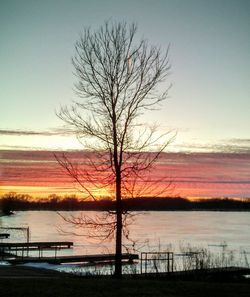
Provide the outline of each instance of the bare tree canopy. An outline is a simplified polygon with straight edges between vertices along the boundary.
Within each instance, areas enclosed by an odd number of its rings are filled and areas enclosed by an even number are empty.
[[[114,23],[106,22],[99,30],[93,31],[89,28],[84,31],[75,45],[75,55],[72,60],[77,80],[74,88],[80,100],[75,101],[69,106],[60,108],[58,116],[74,130],[86,149],[91,151],[90,157],[85,162],[85,167],[81,167],[68,159],[65,155],[56,158],[67,172],[78,184],[87,197],[97,199],[96,189],[105,189],[112,195],[116,202],[115,219],[111,224],[116,237],[116,255],[115,276],[121,275],[121,255],[123,220],[122,216],[126,213],[122,205],[122,198],[137,196],[142,193],[137,184],[144,183],[144,190],[150,185],[148,173],[159,156],[170,141],[162,141],[165,135],[158,135],[155,127],[147,128],[140,125],[137,119],[147,109],[154,109],[167,97],[169,86],[163,92],[159,92],[159,84],[164,82],[169,73],[170,67],[168,59],[168,48],[164,54],[159,47],[150,46],[145,39],[138,41],[136,37],[137,28],[135,24],[129,26],[125,23]],[[94,225],[90,221],[84,218],[85,225]],[[148,152],[157,144],[156,152]],[[99,227],[104,223],[99,222]]]

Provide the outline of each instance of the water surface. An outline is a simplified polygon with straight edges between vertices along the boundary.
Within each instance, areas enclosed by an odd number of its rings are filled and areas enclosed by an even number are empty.
[[[141,250],[163,250],[171,244],[173,247],[177,248],[181,245],[189,243],[194,246],[218,247],[222,244],[226,243],[231,250],[242,249],[250,252],[250,212],[224,212],[196,211],[190,212],[177,211],[173,212],[151,212],[139,213],[135,216],[135,220],[129,228],[130,232],[130,238],[136,242],[136,247]],[[0,218],[0,225],[3,227],[12,227],[29,226],[31,233],[31,241],[74,241],[74,249],[66,252],[73,254],[90,254],[102,252],[113,252],[113,242],[102,242],[91,240],[84,237],[72,234],[72,232],[84,233],[84,229],[75,229],[70,227],[56,212],[50,211],[21,211],[12,216]],[[8,241],[26,241],[26,233],[19,231],[11,231],[11,237]],[[71,214],[78,215],[82,212],[62,212],[62,214],[67,215]],[[84,212],[89,216],[94,216],[97,212]],[[71,232],[71,234],[58,231],[60,230]],[[126,242],[127,246],[132,243]]]

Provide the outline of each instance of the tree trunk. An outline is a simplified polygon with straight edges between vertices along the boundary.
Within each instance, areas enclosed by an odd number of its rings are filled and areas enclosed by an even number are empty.
[[[121,278],[122,276],[122,226],[122,209],[121,190],[121,177],[119,173],[116,179],[116,244],[115,263],[115,272],[114,274],[115,278]]]

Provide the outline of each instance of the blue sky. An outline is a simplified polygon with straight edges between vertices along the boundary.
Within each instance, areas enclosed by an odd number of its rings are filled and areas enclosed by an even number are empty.
[[[250,102],[250,1],[212,0],[187,0],[121,1],[117,0],[67,1],[63,0],[41,1],[14,1],[0,0],[0,36],[1,40],[0,55],[0,148],[28,147],[33,148],[75,148],[79,146],[73,136],[62,137],[59,132],[49,136],[44,132],[57,130],[63,124],[56,116],[54,111],[62,105],[67,104],[76,97],[72,90],[74,81],[71,57],[74,53],[74,44],[83,28],[87,26],[98,28],[106,20],[136,22],[138,26],[138,39],[142,36],[148,39],[150,43],[158,45],[164,49],[170,44],[170,59],[172,66],[171,75],[167,83],[173,83],[169,98],[157,112],[145,114],[141,121],[157,121],[165,129],[174,129],[178,131],[176,142],[171,146],[178,150],[188,150],[217,149],[237,151],[249,149]]]

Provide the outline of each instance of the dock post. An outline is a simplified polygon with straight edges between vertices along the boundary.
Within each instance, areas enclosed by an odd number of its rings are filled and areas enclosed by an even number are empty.
[[[170,254],[168,251],[167,256],[167,271],[169,274],[170,270],[169,272],[170,268]]]

